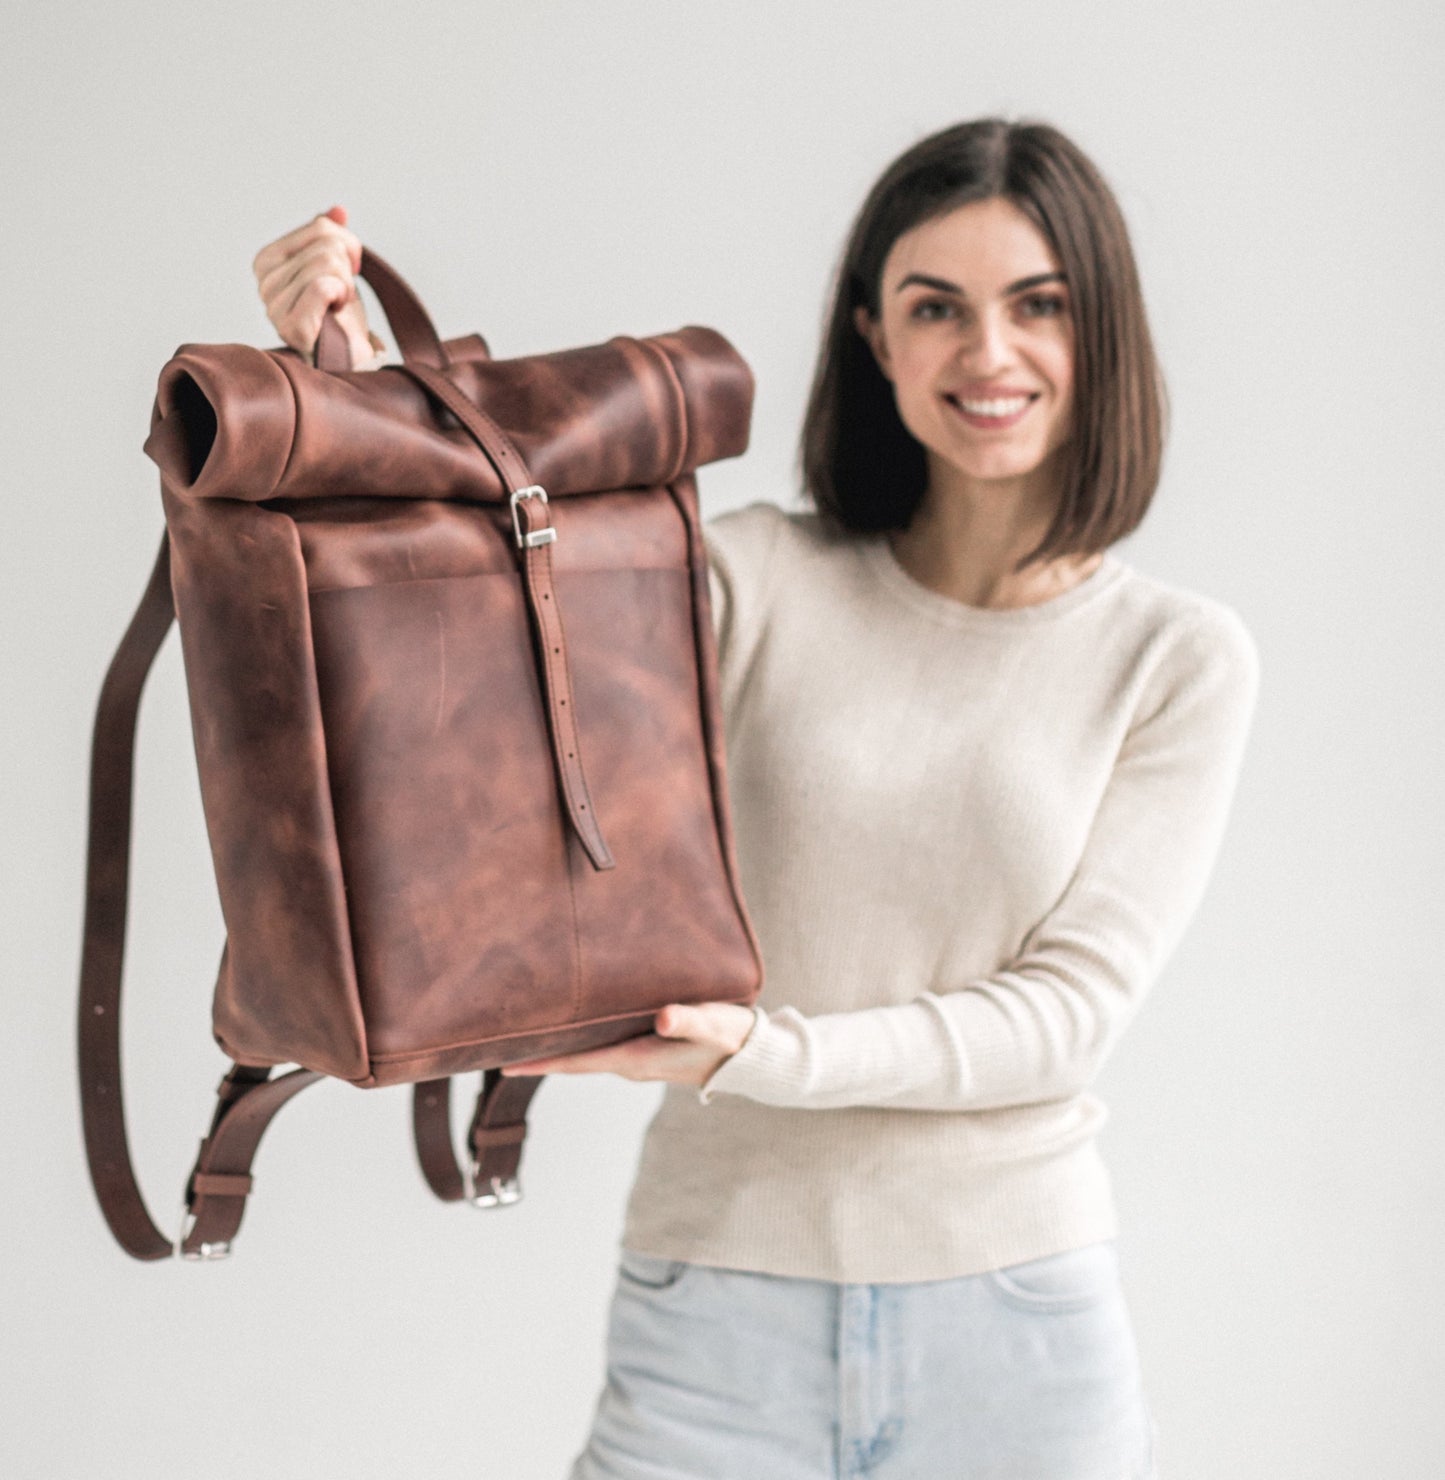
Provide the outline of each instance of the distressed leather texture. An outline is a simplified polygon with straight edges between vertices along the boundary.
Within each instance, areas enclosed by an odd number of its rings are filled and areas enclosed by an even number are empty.
[[[722,336],[704,327],[509,360],[492,360],[480,335],[440,342],[411,291],[371,253],[373,287],[390,273],[384,305],[409,363],[363,373],[315,367],[291,350],[185,343],[162,368],[145,450],[160,469],[169,574],[153,577],[151,640],[167,593],[180,631],[203,804],[226,934],[214,999],[214,1036],[241,1069],[238,1097],[282,1063],[365,1086],[423,1082],[446,1117],[445,1076],[616,1041],[651,1029],[651,1014],[668,1002],[755,1001],[763,966],[737,879],[696,468],[746,449],[753,388],[748,366]],[[81,1004],[83,1089],[88,1012],[107,999],[99,957],[114,958],[116,1015],[123,931],[90,899]],[[206,1198],[240,1216],[254,1140],[242,1166],[197,1165],[186,1195],[193,1217]],[[492,1146],[515,1173],[525,1098],[513,1120],[474,1125],[474,1149]],[[90,1087],[85,1094],[93,1176],[103,1140]],[[317,360],[336,365],[336,335],[323,334]],[[158,1258],[151,1239],[133,1234],[131,1252]],[[92,816],[92,867],[105,842]],[[103,950],[91,932],[121,934]]]

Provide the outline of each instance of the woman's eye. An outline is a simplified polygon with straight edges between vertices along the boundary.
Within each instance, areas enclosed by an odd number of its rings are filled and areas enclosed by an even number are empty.
[[[1035,294],[1023,300],[1033,317],[1053,317],[1063,315],[1066,310],[1066,301],[1061,295],[1051,294]]]
[[[935,321],[952,312],[954,306],[948,300],[938,299],[922,299],[915,304],[911,311],[911,317],[925,321]]]

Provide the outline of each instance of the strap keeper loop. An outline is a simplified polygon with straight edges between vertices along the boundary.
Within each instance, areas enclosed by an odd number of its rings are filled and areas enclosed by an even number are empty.
[[[192,1192],[197,1196],[248,1197],[253,1188],[254,1182],[252,1175],[203,1172],[198,1171],[192,1176]]]
[[[523,1144],[527,1131],[526,1123],[515,1123],[510,1125],[492,1126],[479,1126],[471,1134],[471,1143],[474,1150],[479,1153],[490,1148]]]

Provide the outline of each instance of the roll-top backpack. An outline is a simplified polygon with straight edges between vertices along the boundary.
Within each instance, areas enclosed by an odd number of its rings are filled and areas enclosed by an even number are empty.
[[[149,585],[104,679],[94,729],[79,1032],[82,1113],[90,1172],[105,1219],[124,1250],[139,1259],[221,1257],[242,1221],[257,1144],[279,1106],[324,1075],[364,1087],[412,1083],[414,1135],[424,1175],[438,1197],[497,1207],[514,1201],[528,1105],[540,1079],[499,1074],[505,1064],[612,1043],[647,1032],[664,1004],[756,1000],[763,966],[737,879],[696,468],[746,448],[753,378],[727,340],[706,328],[496,361],[479,335],[442,342],[415,293],[368,248],[359,267],[387,315],[402,363],[352,374],[344,333],[328,313],[314,357],[235,344],[181,346],[162,369],[145,451],[159,467],[166,529]],[[226,935],[212,1004],[214,1037],[232,1063],[185,1191],[180,1230],[162,1233],[146,1210],[131,1164],[121,1099],[120,1020],[135,719],[142,684],[174,615],[179,627],[202,799]],[[449,1125],[449,1077],[480,1069],[483,1083],[460,1162]]]

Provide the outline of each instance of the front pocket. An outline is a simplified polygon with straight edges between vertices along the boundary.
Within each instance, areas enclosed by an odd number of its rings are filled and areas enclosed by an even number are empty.
[[[343,864],[358,989],[369,1047],[380,1058],[396,1057],[568,1024],[576,1014],[577,962],[564,828],[520,577],[498,573],[446,580],[406,582],[312,593],[311,621],[339,855]]]
[[[1084,1309],[1101,1302],[1119,1290],[1119,1274],[1116,1245],[1110,1240],[1016,1264],[988,1272],[987,1279],[997,1294],[1008,1303],[1023,1310],[1064,1312]]]
[[[672,1288],[679,1282],[690,1266],[687,1261],[622,1249],[619,1259],[620,1282],[652,1290],[663,1290]]]

